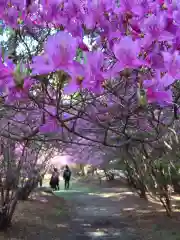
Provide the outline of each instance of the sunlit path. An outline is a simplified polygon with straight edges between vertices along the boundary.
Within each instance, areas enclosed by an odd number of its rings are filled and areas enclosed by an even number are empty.
[[[107,189],[101,189],[97,187],[91,187],[73,182],[69,190],[64,190],[56,191],[55,194],[60,197],[62,197],[73,202],[73,204],[75,207],[75,211],[74,215],[73,222],[80,225],[84,230],[84,234],[80,234],[80,237],[85,240],[86,239],[98,239],[96,240],[104,239],[121,240],[119,239],[128,240],[139,239],[137,235],[134,231],[134,229],[130,228],[126,222],[125,224],[123,218],[121,223],[120,220],[120,216],[117,205],[117,198],[115,202],[111,198],[119,195],[119,193],[114,192],[110,193]]]

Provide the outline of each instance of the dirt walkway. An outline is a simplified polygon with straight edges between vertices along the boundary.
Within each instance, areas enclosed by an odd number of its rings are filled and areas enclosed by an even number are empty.
[[[87,194],[80,194],[74,195],[73,200],[76,206],[76,215],[73,220],[78,223],[83,227],[85,234],[83,240],[88,239],[98,239],[96,240],[104,239],[121,240],[119,239],[128,240],[136,240],[140,239],[134,228],[129,225],[127,221],[124,221],[124,217],[121,217],[119,206],[116,201],[112,201],[109,197],[112,197],[111,193],[103,192],[105,193],[93,193],[95,192]]]
[[[57,197],[43,192],[30,201],[20,202],[13,220],[13,224],[7,233],[0,233],[0,240],[60,240],[66,239],[67,240],[104,240],[108,239],[115,240],[157,240],[161,239],[166,240],[180,240],[180,232],[179,227],[180,217],[177,211],[175,218],[171,219],[167,218],[161,206],[154,203],[148,203],[136,196],[128,189],[124,187],[116,188],[115,187],[91,186],[88,184],[73,183],[72,188],[68,191],[61,190],[56,193]]]
[[[89,239],[96,240],[106,239],[117,240],[146,240],[150,239],[157,240],[161,238],[164,240],[180,240],[179,217],[172,220],[167,218],[160,205],[148,203],[136,196],[126,188],[111,188],[91,187],[87,188],[84,184],[79,185],[75,184],[70,192],[59,192],[57,194],[74,203],[75,210],[72,221],[81,228],[81,233],[76,233],[73,239],[87,240]]]
[[[72,205],[70,201],[67,201],[62,198],[53,195],[39,190],[32,195],[32,197],[29,201],[20,201],[16,210],[15,214],[13,218],[12,226],[5,232],[0,232],[0,240],[65,240],[75,240],[77,235],[83,235],[84,228],[77,223],[71,220],[72,212],[71,214]]]

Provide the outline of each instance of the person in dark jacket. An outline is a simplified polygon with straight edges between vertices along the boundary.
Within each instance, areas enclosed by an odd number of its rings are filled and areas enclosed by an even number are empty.
[[[55,167],[50,180],[50,185],[53,190],[59,190],[59,175],[57,167],[56,169]]]
[[[38,180],[40,187],[42,187],[43,183],[44,176],[42,175],[44,174],[40,174],[39,176],[39,180],[38,178],[39,182]]]
[[[71,171],[69,167],[68,166],[67,164],[65,167],[65,169],[63,173],[63,177],[65,185],[65,190],[68,190],[69,188],[69,184],[71,176]]]

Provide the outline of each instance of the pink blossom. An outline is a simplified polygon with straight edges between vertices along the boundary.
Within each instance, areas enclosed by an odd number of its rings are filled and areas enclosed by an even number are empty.
[[[140,53],[140,46],[138,41],[133,41],[131,37],[127,36],[122,38],[118,44],[117,42],[114,46],[114,53],[117,60],[117,61],[113,67],[113,71],[116,73],[117,72],[119,72],[126,68],[135,68],[140,66],[143,65],[144,62],[137,58]],[[131,52],[130,50],[131,48]]]
[[[158,16],[152,15],[148,17],[148,18],[144,20],[144,24],[143,31],[145,34],[145,36],[143,40],[145,45],[146,46],[147,46],[151,45],[153,41],[171,41],[174,39],[174,35],[171,33],[165,30],[166,24],[166,19],[164,15],[162,14],[158,14]]]
[[[162,54],[164,58],[165,67],[166,71],[168,71],[169,74],[174,78],[179,78],[180,76],[180,58],[179,51],[175,51],[173,54],[169,52],[163,52]]]
[[[100,93],[102,90],[102,86],[104,79],[102,68],[103,68],[104,60],[104,56],[102,52],[90,52],[86,53],[86,59],[87,63],[85,64],[74,63],[73,67],[71,68],[70,75],[72,77],[69,81],[68,85],[63,89],[66,94],[70,94],[77,91],[81,89],[87,89],[97,93]]]
[[[44,47],[44,53],[42,56],[38,56],[33,59],[33,63],[31,66],[33,70],[33,74],[42,74],[51,72],[59,70],[63,70],[68,73],[68,69],[73,63],[73,61],[76,55],[76,51],[77,45],[78,44],[77,40],[70,35],[66,32],[60,32],[55,35],[49,37]]]
[[[168,87],[172,84],[173,84],[175,80],[170,76],[171,75],[166,74],[162,77],[161,78],[160,73],[161,72],[157,71],[155,77],[151,80],[145,80],[143,83],[144,86],[147,91],[147,98],[149,103],[156,102],[157,102],[161,104],[167,103],[165,104],[170,104],[173,102],[172,93],[171,89],[167,90],[166,91],[166,87]]]

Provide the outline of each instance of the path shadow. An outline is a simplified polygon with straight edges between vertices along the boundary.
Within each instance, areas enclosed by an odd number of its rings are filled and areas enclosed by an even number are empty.
[[[17,208],[15,215],[13,219],[12,227],[8,229],[5,233],[0,233],[0,240],[8,240],[12,239],[17,240],[45,240],[43,239],[50,240],[57,240],[61,239],[74,240],[74,236],[80,239],[84,236],[84,232],[83,228],[75,222],[71,221],[70,205],[66,204],[65,200],[52,195],[41,194],[41,198],[45,197],[46,201],[41,201],[38,199],[32,199],[28,201],[20,202]]]
[[[175,212],[173,219],[168,218],[162,206],[156,202],[148,202],[131,192],[127,187],[123,186],[120,188],[115,187],[107,188],[97,188],[87,187],[86,191],[72,192],[64,193],[62,196],[73,202],[76,207],[76,216],[73,221],[79,222],[80,225],[85,228],[86,232],[92,233],[103,239],[107,236],[114,236],[114,239],[121,239],[120,236],[121,236],[123,240],[127,238],[122,235],[122,231],[128,239],[151,239],[158,240],[162,235],[164,240],[176,240],[180,239],[180,235],[179,224],[180,216],[179,212]],[[116,237],[113,235],[115,234],[120,235]],[[61,196],[61,192],[57,193]]]

